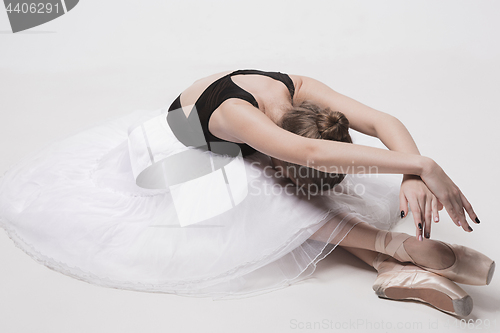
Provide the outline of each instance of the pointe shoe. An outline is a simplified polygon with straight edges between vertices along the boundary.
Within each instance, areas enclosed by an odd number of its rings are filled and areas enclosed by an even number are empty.
[[[373,266],[378,270],[378,276],[372,288],[379,297],[394,300],[416,300],[430,305],[440,310],[450,314],[465,317],[471,313],[473,306],[473,300],[463,289],[445,277],[438,275],[420,268],[412,264],[404,264],[397,262],[394,258],[390,261],[386,261],[390,256],[380,253],[374,261]]]
[[[413,236],[403,233],[393,232],[391,241],[385,247],[385,239],[388,232],[382,230],[377,233],[375,244],[375,251],[387,254],[403,262],[410,262],[426,270],[443,276],[458,283],[473,285],[488,285],[491,281],[495,268],[495,262],[485,255],[477,251],[467,247],[455,244],[451,245],[444,242],[440,242],[450,248],[455,257],[455,261],[450,267],[442,269],[433,269],[416,263],[406,251],[404,247],[404,241]]]

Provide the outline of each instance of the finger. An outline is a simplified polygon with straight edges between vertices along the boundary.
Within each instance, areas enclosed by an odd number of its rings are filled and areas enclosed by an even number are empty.
[[[440,202],[442,201],[438,201],[440,200],[436,198],[438,205],[438,211],[441,211],[444,207],[442,203]]]
[[[430,238],[430,235],[432,223],[432,199],[427,197],[425,201],[425,206],[424,217],[425,221],[424,232],[424,237],[428,239]]]
[[[477,224],[481,223],[480,222],[470,203],[463,194],[462,192],[461,195],[462,202],[464,205],[464,207],[472,221],[473,221]]]
[[[467,221],[465,216],[463,204],[461,200],[460,196],[456,196],[456,197],[453,203],[456,214],[457,217],[463,230],[467,232],[471,232],[472,230]]]
[[[460,227],[461,225],[461,224],[456,213],[455,209],[450,201],[444,201],[443,204],[448,214],[452,220],[455,225]]]
[[[400,198],[399,196],[400,202],[400,208],[401,218],[403,218],[407,216],[408,214],[408,202],[404,194],[402,193],[400,193]]]
[[[461,227],[461,224],[458,213],[459,210],[456,208],[456,204],[454,201],[454,197],[450,194],[445,196],[444,196],[441,201],[449,216],[452,220],[455,225]]]
[[[416,228],[416,236],[417,240],[422,241],[423,239],[423,233],[422,235],[423,229],[423,225],[422,220],[421,211],[418,205],[418,202],[416,198],[411,198],[408,202],[413,215],[414,221]]]
[[[437,223],[439,222],[439,207],[437,198],[434,197],[432,200],[432,209],[433,221]]]

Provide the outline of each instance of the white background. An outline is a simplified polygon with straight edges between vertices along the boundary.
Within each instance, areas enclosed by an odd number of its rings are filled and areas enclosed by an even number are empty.
[[[151,1],[82,0],[74,9],[60,18],[21,33],[12,34],[6,12],[0,8],[0,168],[1,174],[25,155],[59,139],[103,121],[140,109],[156,109],[167,106],[184,89],[196,79],[217,72],[234,69],[253,68],[310,76],[323,81],[334,89],[375,108],[397,116],[409,129],[423,154],[434,158],[459,186],[472,203],[481,220],[470,235],[455,227],[445,212],[440,223],[433,226],[432,237],[472,247],[500,261],[498,202],[500,53],[499,38],[499,1],[221,1]],[[69,278],[39,265],[14,246],[4,232],[0,232],[0,332],[258,332],[363,331],[390,332],[460,332],[455,318],[420,303],[382,300],[370,288],[377,274],[374,270],[341,249],[336,250],[320,264],[312,279],[272,293],[236,301],[222,301],[107,289]],[[500,280],[497,275],[489,286],[462,286],[474,299],[471,330],[486,332],[484,321],[496,321],[496,331],[500,330]],[[332,326],[316,329],[301,329],[293,323],[330,322]],[[413,222],[408,218],[398,229],[414,233]],[[395,329],[398,322],[406,328]]]

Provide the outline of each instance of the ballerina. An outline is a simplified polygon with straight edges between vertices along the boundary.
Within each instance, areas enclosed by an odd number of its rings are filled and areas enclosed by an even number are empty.
[[[465,218],[464,209],[473,221],[480,222],[471,205],[455,184],[433,160],[421,156],[415,143],[402,123],[388,114],[375,110],[336,92],[320,82],[309,77],[247,70],[217,74],[198,81],[181,94],[170,110],[192,104],[197,106],[208,138],[217,141],[222,140],[244,144],[242,150],[251,151],[248,146],[270,156],[275,166],[297,185],[314,183],[322,188],[334,186],[343,179],[338,170],[348,170],[352,165],[366,169],[375,166],[379,173],[404,173],[400,196],[401,218],[407,214],[408,206],[412,209],[416,226],[416,239],[411,239],[410,235],[383,231],[355,218],[349,221],[351,231],[341,240],[331,240],[378,270],[379,275],[373,287],[378,296],[396,299],[417,299],[453,314],[468,315],[472,309],[472,300],[465,291],[448,279],[465,284],[482,285],[489,284],[494,270],[494,261],[474,250],[429,239],[432,221],[439,222],[439,212],[444,206],[454,222],[468,232],[473,231]],[[348,133],[349,126],[362,133],[379,138],[391,151],[345,144],[353,142]],[[318,170],[322,177],[313,177],[309,171],[305,177],[299,177],[301,166],[308,166]],[[310,239],[324,239],[320,235],[333,226],[327,223]],[[208,96],[219,95],[223,97],[207,103]],[[336,225],[344,216],[340,215],[331,223]],[[328,178],[325,171],[335,175]],[[244,91],[251,93],[245,97]]]
[[[437,163],[420,154],[411,136],[399,120],[338,93],[319,81],[303,76],[253,70],[240,70],[215,74],[197,81],[178,96],[167,111],[139,111],[93,128],[53,145],[23,160],[0,179],[0,224],[19,247],[42,264],[67,275],[102,286],[152,292],[162,292],[188,296],[237,297],[285,287],[310,275],[318,262],[337,246],[341,246],[377,270],[378,275],[373,288],[378,296],[393,299],[416,299],[453,315],[467,316],[472,310],[472,298],[454,282],[476,285],[490,284],[495,265],[494,261],[475,250],[430,239],[432,221],[439,222],[439,211],[444,207],[454,223],[467,232],[472,231],[465,214],[478,225],[479,220],[468,200]],[[137,165],[158,166],[157,157],[171,157],[180,151],[204,155],[208,151],[183,144],[182,133],[168,115],[180,115],[187,121],[198,118],[209,153],[216,151],[217,143],[234,143],[241,149],[246,179],[243,185],[259,192],[238,197],[238,188],[231,187],[233,197],[228,207],[190,224],[179,224],[181,213],[175,208],[184,207],[190,213],[199,213],[205,201],[216,202],[228,199],[220,192],[184,191],[178,187],[154,187],[163,180],[156,172],[149,175],[149,187],[140,185],[142,181]],[[352,177],[360,173],[403,174],[403,182],[396,187]],[[348,128],[380,139],[389,150],[353,144]],[[415,236],[389,231],[411,208],[416,228]],[[290,189],[289,185],[307,192],[265,192],[266,188]],[[136,136],[138,132],[144,145],[143,155],[137,155]],[[356,181],[366,190],[362,193],[352,193]]]

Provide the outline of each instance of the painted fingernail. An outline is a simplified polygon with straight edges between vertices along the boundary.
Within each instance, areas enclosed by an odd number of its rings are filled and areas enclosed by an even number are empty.
[[[469,226],[468,227],[469,231],[471,231],[472,233],[473,229]]]
[[[423,241],[422,236],[423,235],[419,235],[419,241]]]
[[[475,219],[475,222],[479,224],[480,222],[480,221],[477,216]]]
[[[405,214],[405,212],[403,211],[401,211],[401,218],[404,218]]]
[[[458,220],[458,225],[461,226],[461,222],[459,221]]]
[[[425,238],[429,239],[430,237],[430,235],[427,231],[425,234]]]
[[[438,222],[439,221],[439,217],[437,216],[434,217],[435,222]]]
[[[420,223],[418,223],[418,226],[419,230],[422,230],[422,224]]]

